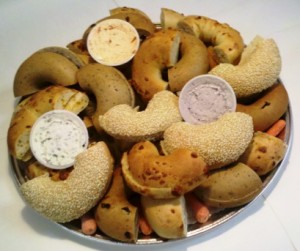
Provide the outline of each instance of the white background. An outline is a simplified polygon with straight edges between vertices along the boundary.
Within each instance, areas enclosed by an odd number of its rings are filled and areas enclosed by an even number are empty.
[[[300,63],[300,1],[296,0],[232,0],[228,1],[210,0],[186,0],[170,1],[156,0],[146,1],[68,0],[39,1],[27,0],[14,0],[8,1],[0,0],[0,7],[0,117],[0,155],[1,159],[0,178],[0,250],[81,250],[159,250],[220,250],[224,251],[247,250],[281,251],[300,250],[300,207],[299,203],[300,179],[300,165],[298,157],[300,151],[299,138],[299,130],[300,85],[299,81]],[[146,12],[155,22],[159,22],[160,8],[167,7],[186,14],[194,14],[207,16],[229,24],[240,32],[247,44],[258,34],[264,37],[274,38],[280,49],[283,64],[281,77],[289,93],[291,106],[293,110],[294,128],[293,142],[288,160],[270,188],[243,212],[229,222],[210,232],[197,237],[164,245],[158,245],[154,247],[129,247],[125,245],[115,246],[94,242],[74,235],[38,215],[23,202],[15,184],[8,157],[6,142],[6,134],[15,102],[12,89],[14,75],[21,62],[36,50],[48,46],[64,46],[70,42],[80,38],[87,27],[98,19],[108,15],[108,10],[118,6],[128,6],[138,8]]]

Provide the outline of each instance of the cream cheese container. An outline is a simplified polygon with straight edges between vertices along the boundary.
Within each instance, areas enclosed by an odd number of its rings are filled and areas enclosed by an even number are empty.
[[[200,75],[195,77],[186,83],[179,95],[179,106],[180,112],[184,120],[192,124],[202,124],[212,122],[218,119],[222,115],[227,112],[234,112],[236,109],[236,97],[234,92],[232,88],[226,81],[221,78],[217,77],[213,75],[206,74],[204,75]]]
[[[123,20],[117,19],[108,19],[98,22],[91,30],[87,38],[87,48],[92,58],[99,63],[110,66],[116,66],[121,65],[126,63],[132,59],[136,53],[139,47],[140,41],[139,35],[135,28],[129,23]]]
[[[73,165],[76,157],[78,154],[86,149],[88,145],[88,134],[86,126],[80,118],[75,114],[69,111],[63,110],[54,110],[49,112],[48,112],[39,117],[32,127],[30,135],[30,148],[35,158],[44,166],[54,169],[64,169]]]

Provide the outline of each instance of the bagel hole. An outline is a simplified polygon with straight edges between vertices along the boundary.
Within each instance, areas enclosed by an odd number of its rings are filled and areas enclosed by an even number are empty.
[[[163,81],[168,82],[168,68],[163,68],[161,71],[161,77]]]

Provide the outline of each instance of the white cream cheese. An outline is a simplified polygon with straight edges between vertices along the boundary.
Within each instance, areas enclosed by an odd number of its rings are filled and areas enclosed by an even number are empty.
[[[88,133],[86,127],[81,119],[74,113],[64,110],[54,110],[44,114],[36,121],[31,130],[30,137],[30,144],[31,150],[36,159],[42,164],[50,168],[57,169],[63,169],[72,166],[74,163],[75,157],[81,152],[87,148],[88,142]]]
[[[139,36],[135,28],[129,23],[125,21],[118,19],[107,19],[96,24],[91,30],[87,38],[87,47],[90,54],[93,59],[98,62],[106,65],[113,66],[124,64],[133,58],[137,51],[139,46],[140,41]]]
[[[194,124],[199,124],[208,123],[216,120],[222,115],[227,112],[234,112],[236,109],[236,97],[233,90],[229,84],[224,80],[218,77],[211,75],[201,75],[194,78],[189,81],[180,92],[179,100],[179,104],[180,112],[182,116],[185,121]]]

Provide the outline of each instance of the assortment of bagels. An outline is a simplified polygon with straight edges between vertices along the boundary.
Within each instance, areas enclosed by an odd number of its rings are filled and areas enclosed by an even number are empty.
[[[269,174],[285,156],[286,146],[284,139],[266,133],[267,129],[284,116],[288,108],[288,96],[284,87],[278,80],[281,67],[281,58],[275,41],[257,36],[245,47],[241,34],[230,26],[204,16],[186,16],[173,10],[161,8],[161,26],[156,26],[144,12],[133,8],[119,7],[110,11],[110,15],[102,19],[122,19],[132,24],[137,30],[141,39],[140,46],[134,58],[128,63],[115,67],[102,65],[94,61],[88,52],[86,42],[89,32],[95,24],[87,28],[81,39],[72,42],[65,47],[49,47],[39,50],[26,59],[17,70],[13,86],[15,97],[22,97],[12,117],[7,139],[10,154],[17,160],[25,179],[21,187],[21,192],[27,202],[37,211],[51,220],[62,223],[75,221],[87,213],[93,213],[98,227],[97,233],[122,242],[134,242],[145,237],[138,228],[139,217],[144,217],[153,230],[152,236],[164,239],[186,238],[190,222],[195,224],[184,195],[191,192],[211,210],[238,207],[250,202],[261,192],[265,175]],[[88,149],[77,156],[73,167],[66,170],[54,171],[40,165],[32,156],[29,143],[30,130],[36,120],[44,113],[56,109],[66,109],[79,115],[85,123],[89,131],[90,143]],[[189,79],[202,74],[212,74],[223,78],[232,86],[237,98],[237,112],[226,113],[217,120],[207,124],[195,125],[184,122],[179,111],[178,93]]]

